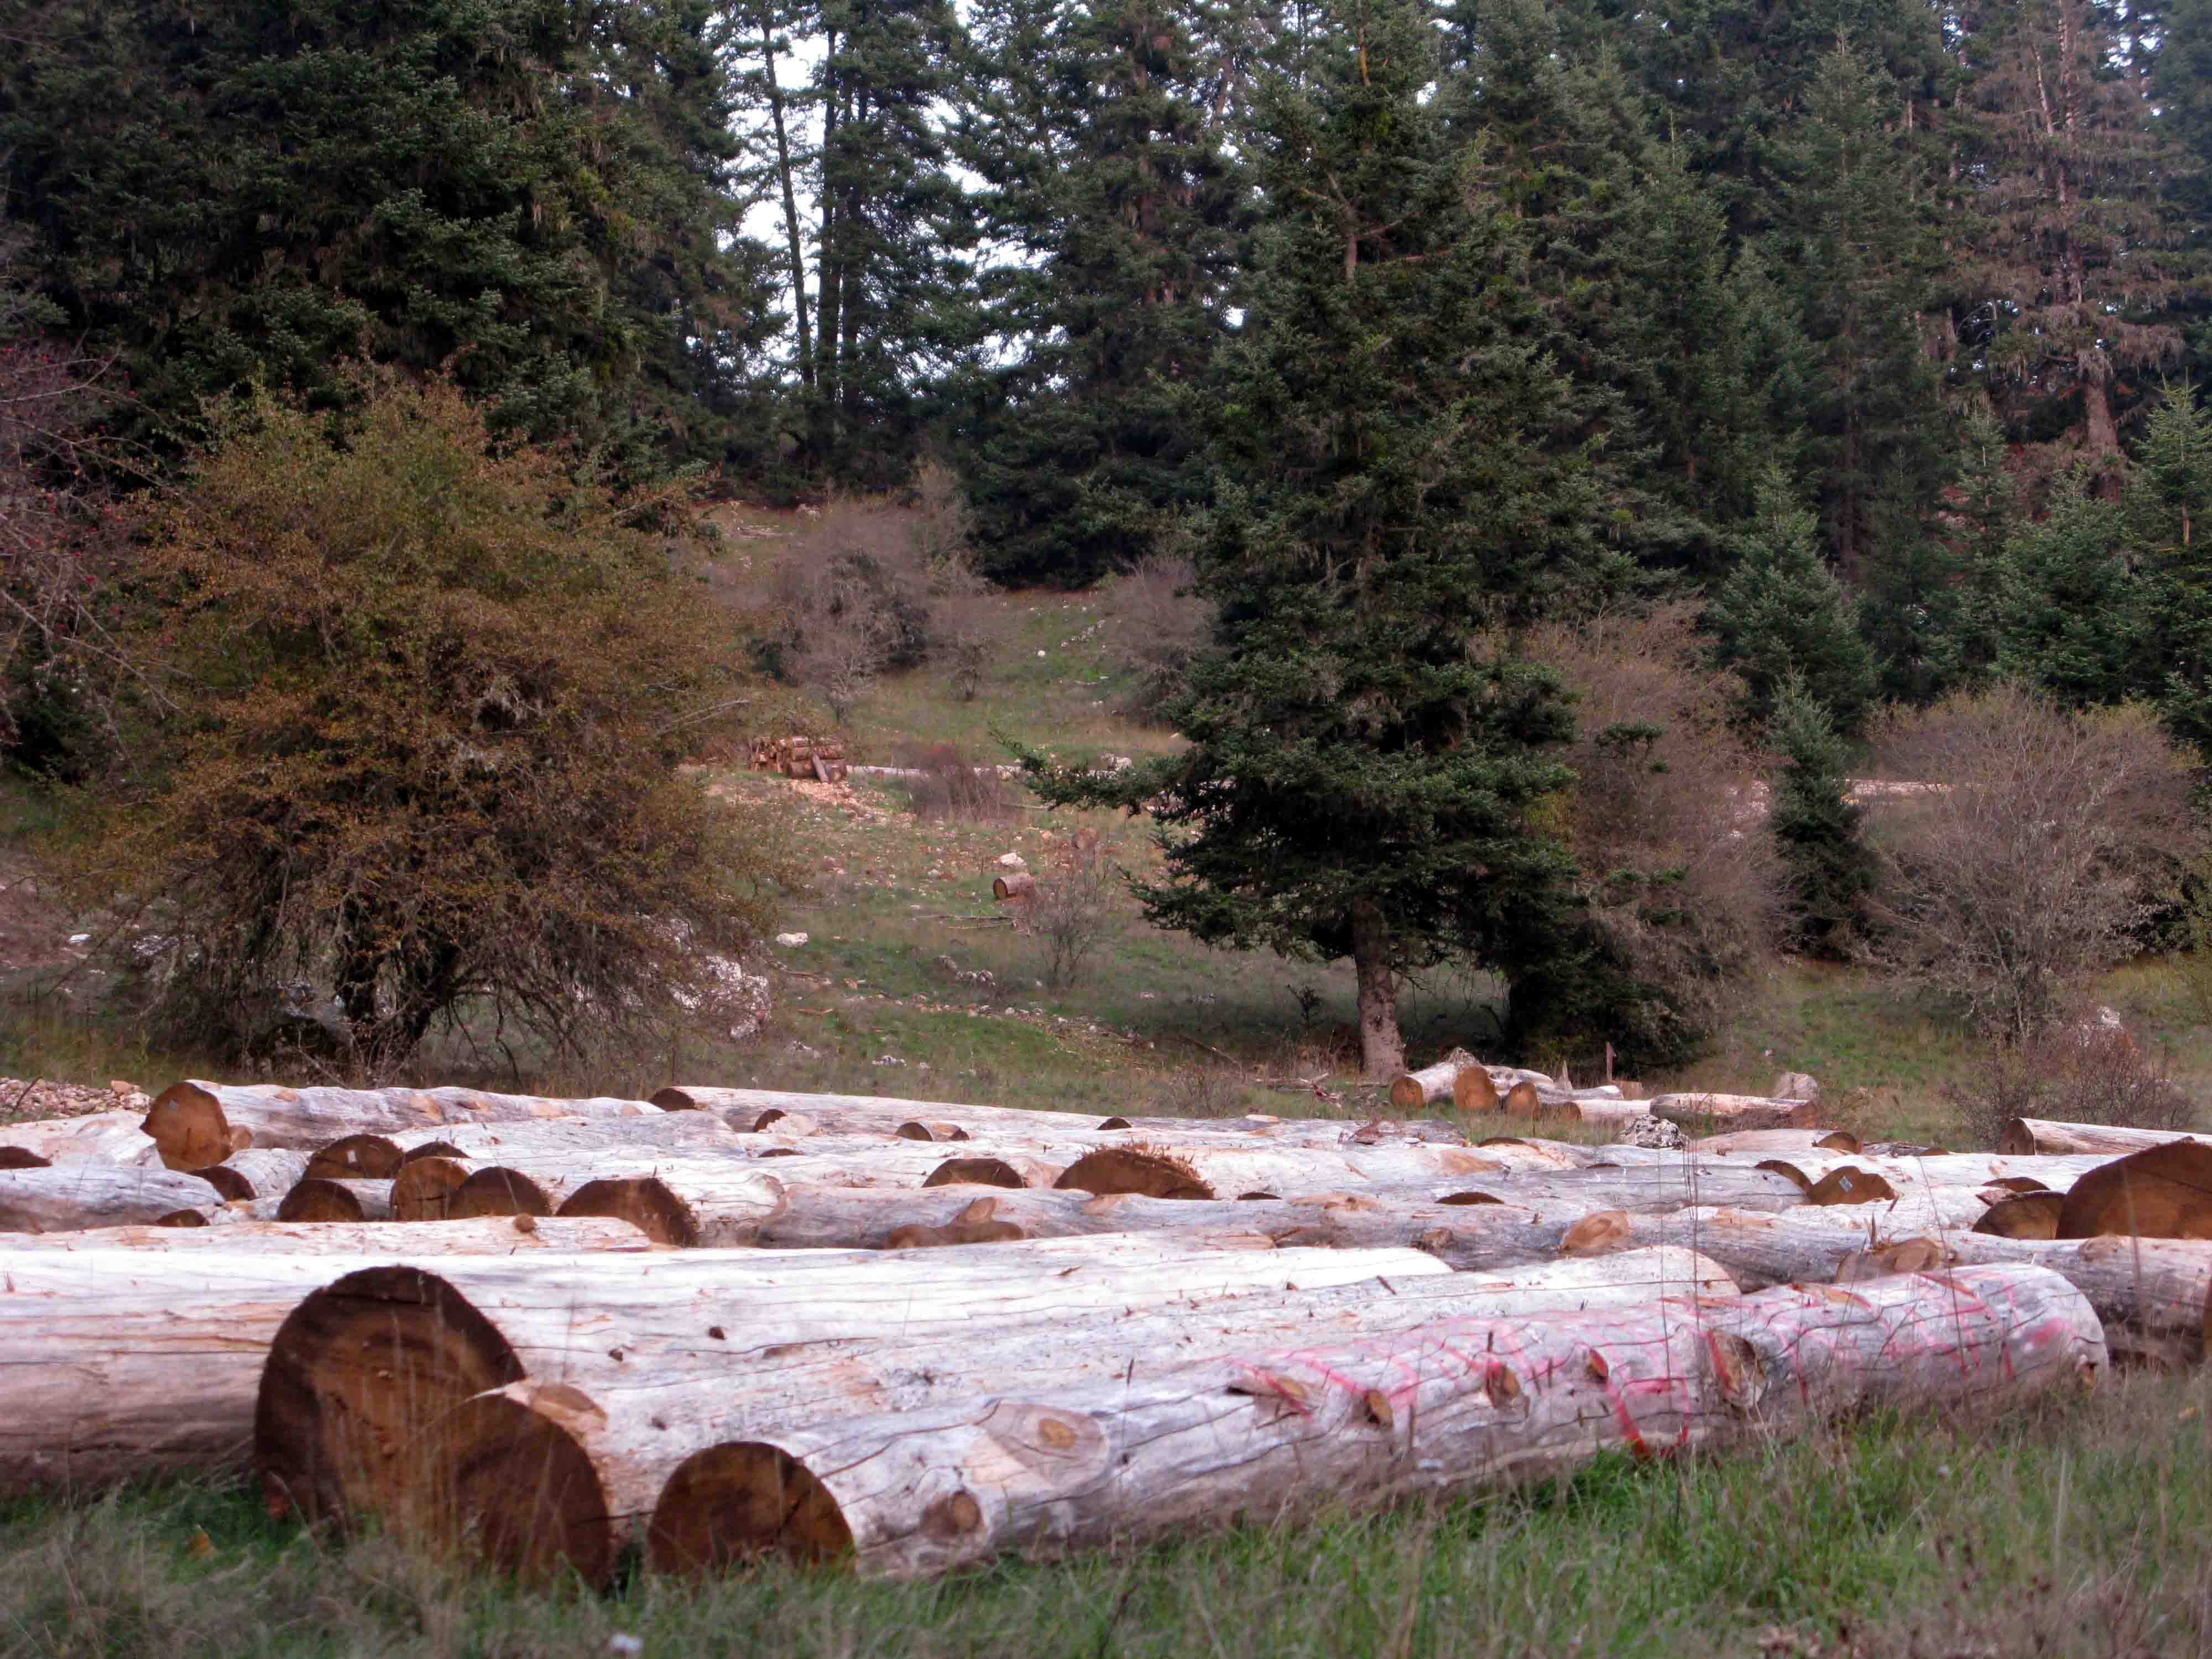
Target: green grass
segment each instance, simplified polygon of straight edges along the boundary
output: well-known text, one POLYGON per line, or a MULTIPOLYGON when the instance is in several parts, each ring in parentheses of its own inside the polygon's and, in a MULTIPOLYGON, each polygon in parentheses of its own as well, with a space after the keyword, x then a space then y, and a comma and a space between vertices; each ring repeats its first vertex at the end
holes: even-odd
POLYGON ((606 1655, 616 1635, 638 1638, 647 1656, 1006 1656, 1007 1659, 1396 1656, 1952 1656, 2192 1654, 2212 1647, 2212 1486, 2202 1476, 2212 1444, 2212 1377, 2135 1376, 1994 1423, 1890 1418, 1674 1465, 1608 1459, 1565 1480, 1485 1498, 1296 1525, 1245 1525, 1178 1543, 1045 1564, 1013 1561, 932 1584, 866 1584, 833 1572, 763 1569, 699 1583, 636 1576, 606 1597, 571 1588, 526 1590, 378 1541, 329 1544, 271 1521, 245 1494, 176 1488, 76 1503, 21 1502, 0 1511, 0 1659, 376 1655, 495 1659, 606 1655))

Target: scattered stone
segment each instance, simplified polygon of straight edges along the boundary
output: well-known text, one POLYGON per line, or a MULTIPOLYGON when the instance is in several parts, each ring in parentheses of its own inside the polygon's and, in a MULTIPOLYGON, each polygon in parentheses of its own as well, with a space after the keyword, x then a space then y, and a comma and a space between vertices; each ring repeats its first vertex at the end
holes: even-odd
POLYGON ((1017 852, 1009 851, 996 860, 998 865, 1009 870, 1025 871, 1029 867, 1025 860, 1017 852))
POLYGON ((1770 1097, 1776 1099, 1817 1102, 1820 1097, 1820 1085, 1815 1077, 1802 1073, 1785 1071, 1778 1076, 1770 1091, 1770 1097))
POLYGON ((1681 1128, 1676 1124, 1647 1115, 1627 1119, 1620 1127, 1618 1139, 1622 1145, 1663 1150, 1680 1150, 1686 1146, 1686 1139, 1681 1128))
POLYGON ((103 1085, 0 1077, 0 1121, 24 1121, 85 1115, 98 1112, 127 1109, 143 1111, 150 1108, 150 1096, 132 1082, 118 1079, 103 1085))
POLYGON ((888 1054, 878 1057, 871 1063, 876 1066, 903 1066, 907 1063, 901 1058, 888 1054))
POLYGON ((803 932, 778 933, 774 940, 778 946, 787 948, 795 948, 805 945, 809 941, 809 934, 803 932))

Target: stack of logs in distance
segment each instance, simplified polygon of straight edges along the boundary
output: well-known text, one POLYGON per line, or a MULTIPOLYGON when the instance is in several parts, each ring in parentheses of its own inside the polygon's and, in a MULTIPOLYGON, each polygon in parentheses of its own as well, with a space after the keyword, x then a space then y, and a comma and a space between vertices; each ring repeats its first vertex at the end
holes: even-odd
POLYGON ((774 772, 790 778, 811 778, 824 783, 842 782, 848 775, 848 768, 842 743, 796 735, 784 738, 756 737, 748 743, 751 769, 774 772))
POLYGON ((1995 1411, 2098 1377, 2111 1363, 2200 1364, 2212 1291, 2212 1142, 2023 1121, 1994 1152, 1869 1145, 1819 1125, 1808 1102, 1696 1094, 1642 1103, 1462 1058, 1398 1080, 1393 1118, 1178 1120, 686 1085, 641 1099, 176 1083, 149 1109, 0 1129, 0 1489, 71 1489, 153 1475, 250 1476, 274 1512, 337 1530, 372 1520, 426 1548, 477 1553, 490 1569, 609 1582, 626 1557, 670 1574, 712 1573, 770 1556, 893 1578, 1154 1538, 1241 1516, 1261 1522, 1488 1488, 1569 1469, 1610 1449, 1644 1456, 1784 1433, 1869 1406, 1995 1411), (1542 1138, 1545 1118, 1621 1122, 1620 1144, 1589 1147, 1542 1138))

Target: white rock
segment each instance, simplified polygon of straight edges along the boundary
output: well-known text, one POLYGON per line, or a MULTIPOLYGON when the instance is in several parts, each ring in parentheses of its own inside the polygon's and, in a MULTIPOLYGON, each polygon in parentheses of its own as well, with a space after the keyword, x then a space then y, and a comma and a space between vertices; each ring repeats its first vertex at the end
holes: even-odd
POLYGON ((999 858, 996 861, 1000 866, 1012 870, 1023 871, 1028 868, 1026 861, 1018 853, 1010 851, 999 858))
POLYGON ((778 933, 774 941, 779 947, 791 948, 803 946, 808 943, 810 935, 802 932, 778 933))

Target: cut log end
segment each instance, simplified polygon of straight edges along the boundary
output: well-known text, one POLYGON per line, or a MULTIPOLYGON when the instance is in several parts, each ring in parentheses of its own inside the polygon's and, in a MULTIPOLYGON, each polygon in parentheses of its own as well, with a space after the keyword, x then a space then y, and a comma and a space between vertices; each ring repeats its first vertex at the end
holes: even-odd
POLYGON ((431 1221, 450 1219, 453 1194, 469 1179, 469 1168, 455 1156, 410 1156, 393 1178, 391 1198, 393 1218, 398 1221, 431 1221))
POLYGON ((33 1169, 52 1167, 50 1160, 24 1147, 0 1145, 0 1170, 33 1169))
POLYGON ((353 1133, 318 1150, 305 1170, 306 1176, 331 1179, 393 1179, 398 1173, 406 1158, 398 1146, 384 1135, 353 1133))
POLYGON ((917 1121, 901 1123, 894 1131, 895 1138, 921 1142, 948 1142, 969 1140, 974 1137, 953 1122, 917 1121))
MULTIPOLYGON (((556 1441, 524 1433, 507 1413, 465 1412, 477 1397, 523 1380, 524 1367, 499 1331, 448 1282, 416 1267, 392 1267, 357 1271, 310 1295, 287 1317, 272 1340, 256 1400, 255 1461, 271 1513, 343 1525, 380 1515, 406 1536, 425 1518, 452 1537, 465 1522, 464 1502, 487 1504, 490 1519, 523 1509, 521 1492, 572 1486, 574 1475, 556 1441), (441 1433, 424 1434, 422 1425, 451 1425, 441 1433)), ((485 1534, 507 1547, 516 1538, 520 1514, 485 1534)))
POLYGON ((647 1557, 655 1571, 699 1576, 770 1558, 816 1566, 849 1560, 854 1553, 854 1537, 836 1501, 819 1480, 781 1449, 758 1442, 722 1443, 696 1454, 678 1467, 655 1505, 647 1529, 647 1557))
POLYGON ((1478 1065, 1463 1068, 1455 1079, 1453 1085, 1453 1099, 1455 1109, 1462 1113, 1492 1113, 1500 1109, 1501 1101, 1493 1082, 1486 1068, 1478 1065))
POLYGON ((2047 1191, 2015 1194, 1991 1206, 1972 1229, 1975 1233, 2002 1237, 2056 1240, 2065 1195, 2047 1191))
POLYGON ((2057 1237, 2075 1239, 2111 1235, 2177 1239, 2212 1239, 2212 1146, 2184 1139, 2122 1157, 2081 1176, 2065 1195, 2057 1237))
POLYGON ((523 1215, 539 1217, 553 1215, 556 1206, 538 1182, 517 1170, 496 1166, 475 1170, 452 1191, 446 1203, 447 1218, 523 1215))
POLYGON ((180 1081, 162 1091, 151 1103, 142 1127, 153 1139, 164 1165, 173 1169, 194 1170, 219 1163, 242 1146, 235 1146, 230 1127, 216 1097, 190 1081, 180 1081))
POLYGON ((927 1188, 965 1184, 1021 1189, 1028 1185, 1019 1170, 1002 1158, 985 1155, 950 1158, 933 1170, 921 1184, 927 1188))
POLYGON ((355 1191, 340 1180, 311 1176, 295 1184, 284 1195, 275 1218, 282 1222, 326 1223, 331 1222, 360 1223, 372 1218, 355 1191))
POLYGON ((562 1204, 557 1213, 563 1217, 586 1216, 613 1218, 630 1222, 656 1243, 693 1249, 700 1243, 696 1219, 662 1181, 651 1177, 599 1178, 584 1183, 562 1204))
POLYGON ((1118 1147, 1085 1153, 1062 1173, 1054 1184, 1059 1189, 1087 1191, 1097 1194, 1133 1193, 1157 1198, 1192 1200, 1213 1200, 1217 1193, 1188 1164, 1167 1154, 1118 1147))
POLYGON ((1402 1113, 1418 1112, 1427 1104, 1426 1095, 1420 1083, 1411 1074, 1401 1074, 1390 1084, 1389 1100, 1393 1108, 1402 1113))
MULTIPOLYGON (((251 1200, 259 1196, 252 1182, 240 1171, 223 1164, 216 1164, 190 1172, 210 1182, 225 1200, 251 1200)), ((5 1149, 0 1149, 0 1168, 10 1167, 4 1158, 5 1149)))
POLYGON ((649 1097, 650 1103, 665 1111, 701 1109, 698 1103, 688 1091, 679 1087, 672 1086, 660 1089, 649 1097))

